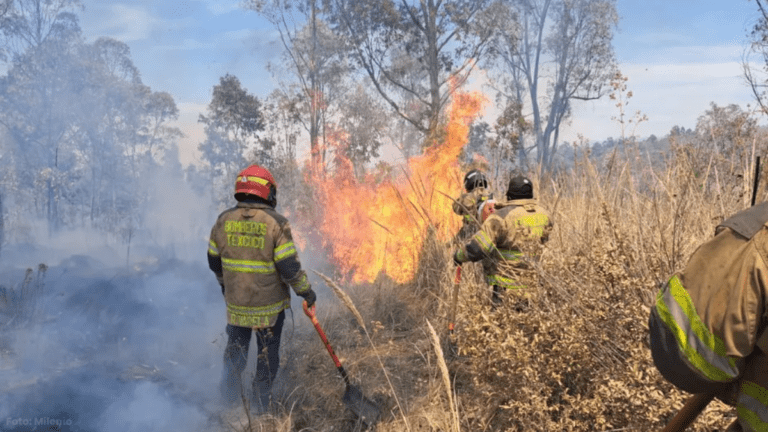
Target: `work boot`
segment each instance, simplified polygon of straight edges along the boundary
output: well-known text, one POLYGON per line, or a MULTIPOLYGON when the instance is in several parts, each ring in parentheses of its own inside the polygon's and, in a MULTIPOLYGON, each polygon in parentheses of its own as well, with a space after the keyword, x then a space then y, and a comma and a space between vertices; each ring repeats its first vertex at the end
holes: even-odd
POLYGON ((497 307, 501 306, 503 302, 501 296, 501 289, 498 285, 494 285, 493 288, 491 302, 491 309, 492 311, 496 310, 497 307))
POLYGON ((241 400, 242 390, 242 381, 240 377, 240 374, 225 366, 225 370, 220 383, 220 391, 223 402, 228 406, 234 405, 241 400))

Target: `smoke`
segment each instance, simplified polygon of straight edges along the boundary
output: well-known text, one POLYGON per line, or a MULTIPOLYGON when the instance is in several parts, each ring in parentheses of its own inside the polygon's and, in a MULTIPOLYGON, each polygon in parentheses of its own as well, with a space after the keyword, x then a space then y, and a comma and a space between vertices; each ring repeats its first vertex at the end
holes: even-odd
POLYGON ((0 431, 53 430, 78 431, 127 430, 145 431, 210 430, 213 419, 223 408, 219 400, 218 383, 221 375, 226 319, 223 298, 205 259, 208 232, 215 218, 214 210, 171 169, 159 169, 145 180, 155 184, 146 200, 147 209, 135 209, 147 228, 138 231, 129 239, 94 229, 67 230, 48 237, 45 222, 30 220, 28 242, 5 245, 0 270, 0 371, 0 431), (48 271, 34 272, 31 281, 24 283, 25 268, 45 262, 48 271), (28 307, 34 291, 40 294, 33 309, 28 307), (21 314, 21 310, 34 310, 32 314, 21 314))
MULTIPOLYGON (((220 429, 219 416, 225 410, 219 395, 226 322, 225 303, 205 257, 209 232, 217 213, 211 198, 193 191, 174 167, 162 167, 144 178, 151 185, 145 209, 136 209, 143 227, 128 239, 93 229, 71 229, 49 236, 45 221, 29 220, 27 242, 6 244, 0 264, 0 366, 0 431, 46 430, 52 428, 63 431, 169 431, 212 430, 220 429), (45 262, 47 271, 33 271, 31 282, 24 284, 25 269, 45 262), (33 291, 39 294, 33 308, 27 307, 33 291), (35 312, 23 317, 17 312, 22 309, 35 312)), ((311 269, 333 274, 321 247, 308 242, 299 257, 318 296, 318 306, 327 312, 339 303, 311 269)), ((283 332, 282 357, 289 365, 299 347, 294 343, 296 332, 313 331, 308 320, 303 318, 301 298, 294 296, 283 332)), ((282 368, 275 388, 288 394, 301 384, 289 381, 282 368)), ((244 383, 255 368, 257 346, 253 342, 244 383)))

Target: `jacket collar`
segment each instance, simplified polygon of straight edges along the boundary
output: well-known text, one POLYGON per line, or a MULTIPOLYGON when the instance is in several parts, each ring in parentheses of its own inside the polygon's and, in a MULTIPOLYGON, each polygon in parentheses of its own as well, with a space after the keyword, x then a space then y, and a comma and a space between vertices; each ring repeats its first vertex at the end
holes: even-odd
POLYGON ((269 205, 264 203, 252 202, 247 202, 241 201, 237 203, 236 207, 238 208, 259 209, 272 209, 274 208, 269 205))
POLYGON ((522 199, 510 200, 496 203, 495 207, 498 209, 509 206, 522 206, 532 204, 536 204, 536 198, 530 199, 522 199))

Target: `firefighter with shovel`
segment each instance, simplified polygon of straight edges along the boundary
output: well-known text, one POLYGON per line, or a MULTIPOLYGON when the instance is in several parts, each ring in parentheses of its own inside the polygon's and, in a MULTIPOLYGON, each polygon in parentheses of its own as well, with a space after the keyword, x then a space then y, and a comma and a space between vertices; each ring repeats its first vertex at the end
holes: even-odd
POLYGON ((469 242, 457 250, 454 255, 454 264, 459 266, 468 261, 476 262, 482 260, 487 283, 493 287, 492 301, 495 305, 501 303, 501 290, 519 290, 526 287, 514 276, 533 271, 528 261, 547 239, 553 224, 547 211, 538 205, 533 196, 533 185, 529 179, 518 175, 510 180, 506 196, 507 202, 484 201, 478 209, 478 218, 482 223, 481 229, 475 234, 469 242))
POLYGON ((224 355, 224 372, 221 384, 222 395, 227 403, 239 400, 242 394, 241 376, 246 366, 251 334, 255 332, 259 351, 255 378, 252 384, 253 399, 263 409, 269 405, 271 388, 279 367, 279 351, 282 329, 285 316, 284 310, 290 307, 289 284, 297 294, 305 299, 305 307, 313 309, 316 296, 299 261, 288 220, 275 211, 277 184, 269 171, 257 165, 250 165, 237 176, 234 198, 238 201, 236 206, 221 213, 212 229, 207 256, 210 268, 215 274, 226 301, 228 324, 226 328, 228 340, 224 355))
POLYGON ((714 237, 697 248, 682 273, 672 276, 658 294, 649 319, 651 353, 656 367, 666 379, 684 391, 695 394, 686 406, 664 431, 682 431, 714 396, 737 408, 737 420, 727 431, 768 431, 768 303, 768 203, 762 203, 734 215, 717 226, 714 237))

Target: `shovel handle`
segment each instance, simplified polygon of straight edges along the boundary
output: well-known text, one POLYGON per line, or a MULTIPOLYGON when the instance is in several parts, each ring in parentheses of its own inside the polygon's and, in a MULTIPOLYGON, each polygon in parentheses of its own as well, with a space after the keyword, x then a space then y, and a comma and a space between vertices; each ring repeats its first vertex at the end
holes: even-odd
POLYGON ((350 382, 347 374, 329 342, 325 333, 322 329, 319 322, 316 317, 315 308, 315 304, 309 309, 306 301, 303 301, 303 309, 305 314, 309 317, 332 359, 348 387, 350 382))
POLYGON ((673 418, 661 432, 682 432, 687 428, 715 397, 715 393, 702 393, 700 394, 696 394, 687 400, 683 407, 673 418))
POLYGON ((461 279, 461 275, 462 267, 457 265, 456 270, 453 291, 452 296, 451 315, 449 325, 449 331, 452 337, 454 331, 457 307, 459 288, 460 283, 461 279))

